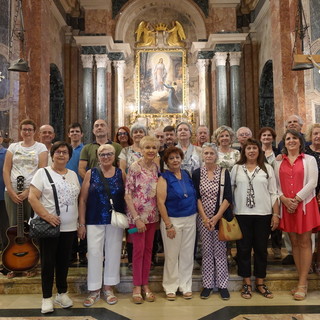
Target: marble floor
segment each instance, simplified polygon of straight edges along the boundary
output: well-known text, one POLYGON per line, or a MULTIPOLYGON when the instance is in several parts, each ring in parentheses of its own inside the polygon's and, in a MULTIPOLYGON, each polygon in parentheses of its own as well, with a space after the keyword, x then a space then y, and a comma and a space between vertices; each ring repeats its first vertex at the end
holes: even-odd
MULTIPOLYGON (((193 300, 185 300, 179 296, 176 301, 167 301, 162 293, 156 294, 157 300, 153 303, 149 303, 145 302, 141 305, 134 305, 130 299, 130 294, 118 294, 119 301, 116 305, 110 306, 102 299, 95 304, 92 308, 85 308, 86 316, 77 316, 79 313, 79 309, 83 308, 82 303, 85 295, 75 294, 70 295, 74 302, 73 308, 69 309, 64 317, 59 314, 61 308, 57 306, 57 310, 49 316, 60 316, 56 319, 100 319, 100 317, 95 317, 93 308, 106 309, 112 311, 108 317, 102 317, 101 319, 105 319, 161 320, 165 319, 176 320, 213 319, 217 320, 232 319, 260 319, 291 319, 320 319, 320 291, 315 291, 309 292, 306 300, 300 302, 294 301, 289 292, 275 292, 275 299, 267 299, 257 294, 253 294, 252 300, 246 300, 240 297, 239 292, 231 292, 231 299, 227 301, 223 301, 218 294, 212 294, 209 299, 205 300, 200 299, 199 292, 195 292, 193 300), (72 309, 78 311, 74 315, 72 309), (91 312, 93 317, 88 317, 91 312), (237 307, 231 308, 228 312, 228 307, 237 307), (267 313, 264 318, 263 313, 267 313)), ((41 294, 35 294, 13 295, 0 295, 0 319, 43 319, 40 312, 41 294), (3 312, 8 309, 11 310, 21 309, 22 313, 18 316, 10 317, 10 312, 4 316, 3 312), (35 309, 32 318, 25 318, 27 314, 23 314, 23 309, 35 309)))

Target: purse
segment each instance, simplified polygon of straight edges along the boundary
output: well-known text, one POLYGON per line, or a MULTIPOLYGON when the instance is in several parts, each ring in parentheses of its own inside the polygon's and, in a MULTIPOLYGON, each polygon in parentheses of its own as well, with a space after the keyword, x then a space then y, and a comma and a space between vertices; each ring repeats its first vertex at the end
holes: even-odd
MULTIPOLYGON (((226 220, 223 216, 220 220, 219 223, 219 235, 218 237, 220 241, 226 241, 239 240, 243 238, 242 233, 240 227, 236 218, 236 216, 235 215, 231 221, 226 220)), ((220 190, 220 206, 223 200, 224 187, 225 175, 225 168, 223 168, 221 173, 220 190)))
MULTIPOLYGON (((35 218, 31 219, 29 225, 30 223, 29 234, 31 238, 34 238, 38 239, 41 238, 54 238, 59 237, 60 233, 60 225, 54 227, 46 221, 40 217, 38 216, 35 218)), ((56 190, 55 185, 52 179, 52 178, 46 168, 44 168, 45 171, 49 181, 52 187, 55 202, 56 212, 58 216, 60 215, 60 211, 58 199, 56 190)))
POLYGON ((113 201, 108 183, 104 176, 100 167, 97 167, 97 169, 100 175, 104 185, 106 193, 107 193, 112 210, 111 215, 111 225, 113 225, 115 227, 123 229, 129 228, 129 225, 127 217, 124 213, 118 212, 114 209, 113 201))

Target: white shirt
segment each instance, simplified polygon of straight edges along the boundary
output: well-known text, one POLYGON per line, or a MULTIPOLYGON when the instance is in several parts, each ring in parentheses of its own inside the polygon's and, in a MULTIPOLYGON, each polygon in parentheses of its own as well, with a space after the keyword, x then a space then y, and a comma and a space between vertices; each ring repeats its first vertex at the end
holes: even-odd
MULTIPOLYGON (((80 190, 80 186, 77 175, 74 171, 68 170, 66 175, 64 177, 52 170, 50 166, 46 168, 51 176, 56 188, 60 211, 60 221, 61 219, 60 231, 65 232, 77 230, 78 210, 78 197, 80 190)), ((56 214, 56 210, 52 186, 49 181, 44 169, 42 168, 37 171, 30 183, 41 192, 40 202, 50 214, 56 214)))
MULTIPOLYGON (((278 198, 276 181, 275 176, 273 169, 269 164, 265 164, 268 172, 269 176, 267 180, 267 174, 261 168, 257 173, 252 182, 253 187, 255 196, 255 205, 252 209, 246 206, 247 190, 249 185, 248 178, 243 169, 241 165, 235 165, 231 172, 231 183, 233 190, 234 213, 237 215, 268 215, 272 213, 272 208, 275 202, 278 198)), ((253 172, 248 171, 249 176, 251 179, 253 172)))

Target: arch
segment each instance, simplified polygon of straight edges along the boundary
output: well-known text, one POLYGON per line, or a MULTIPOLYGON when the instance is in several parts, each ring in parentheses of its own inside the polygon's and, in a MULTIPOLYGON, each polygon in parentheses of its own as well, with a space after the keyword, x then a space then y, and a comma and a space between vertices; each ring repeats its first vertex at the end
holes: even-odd
POLYGON ((64 92, 64 87, 62 78, 60 72, 58 68, 55 64, 50 64, 50 117, 49 122, 53 127, 55 131, 56 135, 55 140, 65 140, 65 115, 64 92))
POLYGON ((197 6, 196 4, 188 0, 173 1, 171 0, 156 0, 151 2, 148 0, 139 0, 128 3, 123 9, 118 16, 118 20, 116 24, 115 33, 115 40, 120 41, 124 41, 125 37, 127 33, 131 22, 139 15, 144 11, 146 11, 151 8, 157 7, 162 8, 170 8, 177 11, 186 16, 186 17, 190 22, 193 26, 196 33, 197 40, 203 39, 207 39, 207 34, 205 24, 204 22, 205 18, 203 14, 197 6))
POLYGON ((259 118, 260 128, 267 126, 275 128, 274 100, 273 76, 273 64, 271 60, 268 60, 264 65, 260 80, 259 97, 259 118))

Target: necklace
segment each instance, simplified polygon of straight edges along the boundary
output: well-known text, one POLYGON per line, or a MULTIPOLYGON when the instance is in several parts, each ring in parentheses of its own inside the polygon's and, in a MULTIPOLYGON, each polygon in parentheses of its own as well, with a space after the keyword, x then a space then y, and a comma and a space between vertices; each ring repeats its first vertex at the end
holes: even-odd
POLYGON ((187 188, 186 187, 184 179, 183 181, 182 171, 181 173, 181 179, 179 179, 176 177, 181 188, 183 192, 183 196, 186 198, 188 198, 187 188))
POLYGON ((64 181, 66 178, 66 174, 68 173, 68 169, 64 169, 67 171, 64 173, 62 173, 58 172, 55 168, 54 169, 52 165, 51 167, 53 171, 54 171, 61 176, 64 181))

